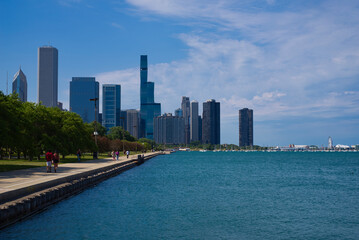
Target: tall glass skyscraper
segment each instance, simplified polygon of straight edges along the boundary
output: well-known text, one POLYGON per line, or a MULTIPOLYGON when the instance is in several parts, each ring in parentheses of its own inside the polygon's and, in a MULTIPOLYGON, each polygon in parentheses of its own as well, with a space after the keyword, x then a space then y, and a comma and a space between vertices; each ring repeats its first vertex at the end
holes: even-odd
POLYGON ((197 101, 192 101, 190 105, 190 136, 191 142, 199 141, 199 121, 198 116, 199 118, 198 110, 199 106, 197 101))
POLYGON ((253 109, 244 108, 240 110, 239 111, 239 146, 253 146, 253 109))
POLYGON ((12 85, 12 92, 18 94, 19 98, 22 102, 26 102, 27 100, 27 79, 25 75, 20 68, 18 72, 14 75, 14 79, 12 85))
POLYGON ((108 129, 112 127, 118 126, 122 126, 121 123, 121 85, 111 84, 104 84, 103 87, 103 97, 102 102, 103 106, 102 111, 102 125, 108 129))
POLYGON ((220 103, 215 101, 214 98, 203 103, 202 128, 202 142, 205 144, 220 144, 220 103))
POLYGON ((140 137, 144 137, 149 139, 153 139, 153 118, 161 115, 161 103, 154 103, 154 82, 147 82, 148 76, 148 70, 147 55, 141 55, 140 58, 140 137))
POLYGON ((99 102, 97 99, 96 106, 95 110, 95 102, 89 100, 95 98, 99 98, 99 84, 94 77, 73 77, 70 83, 70 111, 79 114, 83 120, 85 122, 89 123, 95 121, 95 114, 97 114, 96 118, 99 119, 98 116, 99 102))
POLYGON ((182 117, 183 116, 183 112, 181 108, 179 108, 175 110, 175 116, 182 117))
POLYGON ((190 121, 189 123, 190 115, 190 102, 189 97, 183 96, 181 106, 183 115, 185 122, 185 143, 188 144, 190 143, 190 121))
POLYGON ((45 46, 38 49, 38 103, 42 102, 43 105, 49 107, 57 107, 58 101, 58 50, 51 46, 45 46))

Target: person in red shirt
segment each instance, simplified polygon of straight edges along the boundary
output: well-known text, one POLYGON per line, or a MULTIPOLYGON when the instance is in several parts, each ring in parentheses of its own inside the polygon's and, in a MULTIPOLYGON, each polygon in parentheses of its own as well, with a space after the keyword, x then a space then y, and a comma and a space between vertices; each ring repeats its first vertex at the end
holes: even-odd
POLYGON ((47 171, 48 173, 51 172, 51 167, 53 158, 53 154, 50 149, 46 154, 45 156, 46 160, 47 171))

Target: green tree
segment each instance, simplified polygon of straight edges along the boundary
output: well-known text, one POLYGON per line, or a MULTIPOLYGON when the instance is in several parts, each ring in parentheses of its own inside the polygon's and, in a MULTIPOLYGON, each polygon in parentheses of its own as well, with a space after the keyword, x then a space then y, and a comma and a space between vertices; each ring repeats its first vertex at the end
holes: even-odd
POLYGON ((143 142, 143 145, 146 150, 150 150, 158 145, 153 140, 145 138, 140 138, 138 142, 142 144, 143 142))
POLYGON ((95 125, 95 121, 94 121, 90 123, 85 123, 88 124, 93 128, 93 131, 95 131, 95 126, 96 124, 96 129, 98 133, 99 136, 105 136, 107 132, 107 129, 98 122, 97 121, 95 125))
POLYGON ((19 141, 21 141, 22 119, 22 107, 21 102, 18 98, 16 94, 11 94, 7 96, 0 91, 0 151, 0 155, 1 159, 3 155, 3 148, 8 149, 9 154, 13 150, 17 149, 19 141))
POLYGON ((132 136, 129 132, 125 130, 121 127, 120 126, 116 126, 111 128, 110 128, 108 133, 107 136, 112 140, 117 139, 129 141, 131 142, 136 141, 136 138, 132 136))

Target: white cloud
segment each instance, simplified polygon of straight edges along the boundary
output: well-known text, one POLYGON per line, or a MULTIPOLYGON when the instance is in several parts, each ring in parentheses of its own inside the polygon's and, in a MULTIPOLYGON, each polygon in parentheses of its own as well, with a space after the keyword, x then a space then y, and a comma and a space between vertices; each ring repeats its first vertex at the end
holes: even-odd
MULTIPOLYGON (((121 70, 110 72, 100 73, 95 75, 96 79, 100 84, 100 99, 102 99, 102 84, 121 84, 121 109, 139 109, 139 91, 139 68, 132 68, 130 69, 121 70)), ((100 111, 102 111, 102 100, 100 106, 100 111)))
POLYGON ((124 27, 122 25, 115 22, 112 22, 111 25, 112 26, 119 29, 124 29, 124 27))
MULTIPOLYGON (((267 11, 264 7, 255 12, 251 7, 252 1, 244 1, 238 4, 237 1, 207 1, 179 0, 168 1, 162 0, 126 0, 145 16, 159 16, 178 19, 180 23, 194 25, 205 30, 178 34, 178 38, 187 46, 188 56, 184 59, 149 66, 149 81, 155 81, 156 102, 162 102, 162 112, 172 112, 180 106, 181 96, 187 96, 200 102, 213 97, 221 102, 222 123, 238 115, 238 109, 243 107, 254 108, 256 121, 276 120, 291 117, 332 118, 345 116, 357 116, 359 109, 359 100, 357 83, 359 74, 359 16, 357 3, 350 1, 345 2, 327 1, 314 7, 299 10, 267 11)), ((120 81, 123 86, 123 105, 139 106, 139 68, 100 74, 96 78, 102 82, 120 81), (132 92, 126 96, 125 90, 132 92)), ((275 1, 268 0, 266 4, 275 5, 275 1)))

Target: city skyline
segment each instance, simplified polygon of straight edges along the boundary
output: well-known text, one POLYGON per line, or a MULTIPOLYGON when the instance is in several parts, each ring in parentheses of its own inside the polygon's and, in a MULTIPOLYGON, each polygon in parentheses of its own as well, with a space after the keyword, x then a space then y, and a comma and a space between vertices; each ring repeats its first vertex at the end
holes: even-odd
MULTIPOLYGON (((150 55, 149 79, 156 83, 155 99, 162 104, 162 112, 173 112, 177 107, 182 95, 201 102, 212 97, 221 103, 221 143, 238 143, 238 133, 238 110, 245 107, 253 109, 257 115, 254 121, 254 144, 265 146, 299 144, 327 145, 328 136, 332 136, 334 143, 351 145, 359 143, 359 88, 357 84, 359 73, 359 20, 358 1, 320 1, 310 2, 260 1, 235 3, 231 1, 221 1, 221 5, 213 1, 173 1, 165 6, 158 1, 132 0, 120 2, 112 1, 63 0, 42 2, 41 1, 4 1, 0 3, 2 28, 0 30, 0 90, 6 93, 6 73, 15 73, 20 65, 26 75, 28 83, 28 101, 37 102, 37 48, 44 45, 54 45, 59 51, 58 101, 63 102, 65 108, 69 110, 69 84, 73 76, 93 76, 102 84, 121 84, 123 89, 123 109, 131 109, 139 107, 138 68, 138 55, 150 55), (26 35, 26 42, 20 35, 26 35)), ((11 77, 7 88, 11 91, 11 77)))

